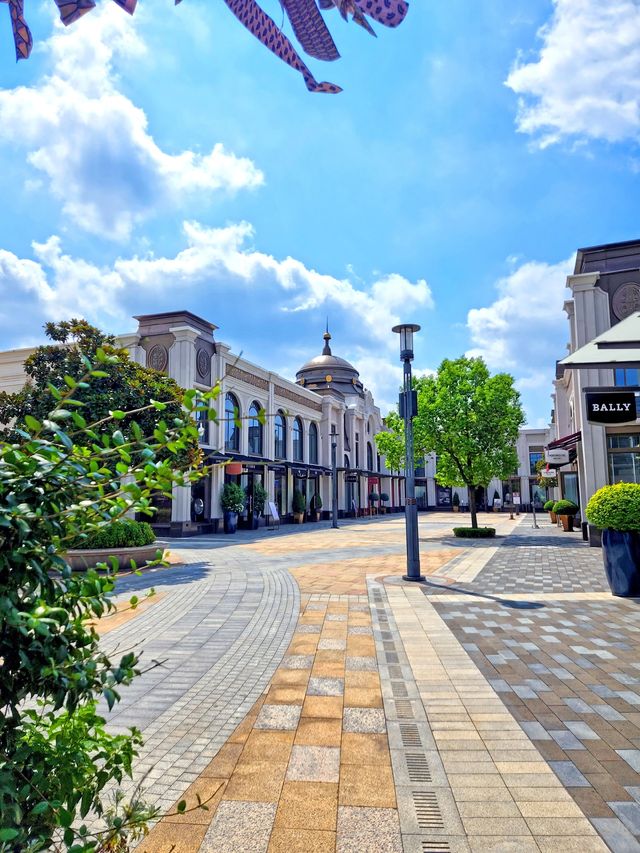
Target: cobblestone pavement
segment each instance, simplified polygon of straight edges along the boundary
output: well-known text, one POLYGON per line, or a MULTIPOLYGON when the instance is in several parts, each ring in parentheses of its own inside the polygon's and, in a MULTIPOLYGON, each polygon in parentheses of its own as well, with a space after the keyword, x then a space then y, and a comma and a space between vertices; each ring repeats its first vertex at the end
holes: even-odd
POLYGON ((637 656, 640 609, 636 602, 614 599, 604 589, 601 552, 548 524, 534 532, 528 518, 488 517, 481 522, 495 522, 499 536, 492 542, 461 543, 450 539, 450 526, 461 519, 444 516, 421 517, 421 552, 429 577, 424 585, 402 583, 403 523, 397 518, 351 522, 335 532, 320 524, 307 530, 203 538, 172 544, 188 566, 122 579, 121 595, 154 584, 164 598, 103 638, 109 648, 141 640, 147 658, 169 659, 164 667, 151 670, 111 718, 117 727, 142 722, 147 741, 142 764, 155 801, 169 812, 180 798, 209 800, 209 810, 165 817, 138 848, 146 853, 353 853, 442 853, 507 851, 640 851, 640 664, 637 656), (390 562, 398 569, 386 577, 390 562))
POLYGON ((133 724, 142 730, 145 742, 131 786, 144 777, 145 799, 164 809, 169 807, 211 760, 266 687, 289 642, 299 611, 299 594, 288 572, 280 567, 262 567, 227 554, 224 561, 213 559, 210 551, 191 547, 182 551, 187 565, 123 578, 116 587, 121 598, 154 585, 163 595, 154 605, 105 634, 102 646, 115 657, 132 648, 142 653, 142 669, 149 669, 122 692, 122 700, 108 716, 110 731, 124 731, 133 724))

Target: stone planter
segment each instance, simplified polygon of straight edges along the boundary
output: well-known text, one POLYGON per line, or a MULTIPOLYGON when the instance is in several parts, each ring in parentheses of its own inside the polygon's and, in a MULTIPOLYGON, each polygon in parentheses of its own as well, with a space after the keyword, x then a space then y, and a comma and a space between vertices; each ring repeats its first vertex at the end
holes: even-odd
POLYGON ((118 570, 131 569, 131 559, 135 560, 139 568, 157 559, 158 551, 162 553, 164 549, 155 544, 139 547, 103 549, 71 549, 66 553, 65 558, 74 572, 93 568, 99 563, 106 563, 111 567, 110 557, 115 557, 118 561, 118 570))
POLYGON ((625 597, 640 595, 640 534, 633 532, 627 532, 605 529, 602 533, 602 542, 604 565, 607 579, 613 595, 625 597))
POLYGON ((294 522, 297 524, 302 524, 304 521, 304 513, 298 513, 294 512, 293 514, 294 522))
POLYGON ((551 523, 556 524, 558 519, 556 513, 549 511, 549 514, 551 523))
POLYGON ((562 524, 563 532, 572 532, 574 528, 573 525, 574 519, 574 515, 560 515, 559 518, 562 524))

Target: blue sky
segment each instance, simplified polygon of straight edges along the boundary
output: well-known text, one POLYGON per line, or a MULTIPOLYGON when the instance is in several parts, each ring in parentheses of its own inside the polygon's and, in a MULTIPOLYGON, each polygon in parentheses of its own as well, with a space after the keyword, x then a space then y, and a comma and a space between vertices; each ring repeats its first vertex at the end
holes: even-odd
MULTIPOLYGON (((397 343, 389 328, 400 319, 423 325, 416 342, 416 369, 433 370, 443 358, 470 352, 484 355, 492 369, 512 371, 522 392, 529 423, 540 426, 548 419, 554 362, 566 351, 565 282, 577 247, 638 237, 640 10, 635 0, 497 0, 412 4, 404 24, 392 32, 376 24, 377 40, 332 10, 325 15, 343 58, 334 63, 307 62, 316 77, 343 86, 341 95, 308 94, 301 77, 269 53, 238 23, 222 2, 141 0, 133 19, 108 0, 66 30, 54 22, 55 4, 27 0, 27 16, 37 45, 30 60, 15 64, 7 8, 0 4, 0 334, 1 349, 39 342, 44 321, 79 314, 114 332, 131 331, 133 314, 187 308, 219 325, 218 337, 257 362, 292 377, 300 364, 318 352, 327 315, 337 353, 352 360, 384 409, 395 400, 400 376, 397 343)), ((273 0, 264 8, 280 23, 281 9, 273 0)))

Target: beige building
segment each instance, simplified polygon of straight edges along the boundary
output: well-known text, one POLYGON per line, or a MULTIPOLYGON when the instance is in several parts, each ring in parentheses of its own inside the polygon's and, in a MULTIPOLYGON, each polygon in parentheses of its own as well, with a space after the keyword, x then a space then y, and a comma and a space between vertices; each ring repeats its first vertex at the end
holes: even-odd
MULTIPOLYGON (((374 437, 383 427, 380 411, 352 365, 331 352, 329 332, 325 332, 322 352, 299 369, 296 383, 240 357, 215 337, 217 326, 189 312, 183 311, 139 316, 136 332, 118 337, 118 344, 127 348, 133 361, 166 373, 185 388, 208 389, 219 383, 222 391, 216 403, 218 423, 201 419, 201 444, 207 461, 213 464, 211 474, 191 488, 174 489, 173 499, 158 502, 157 527, 163 532, 182 536, 221 529, 220 494, 225 481, 235 481, 247 490, 249 501, 244 523, 251 523, 253 484, 262 482, 281 520, 291 520, 293 492, 299 490, 307 497, 308 517, 314 519, 320 496, 322 517, 329 517, 332 500, 332 446, 335 442, 339 515, 362 515, 381 508, 381 500, 369 501, 369 495, 389 495, 384 508, 400 510, 404 503, 404 478, 387 470, 383 459, 376 452, 374 437)), ((25 383, 23 365, 32 348, 0 352, 0 389, 17 392, 25 383)))
MULTIPOLYGON (((565 462, 559 466, 562 495, 580 504, 582 512, 592 494, 603 485, 620 482, 640 482, 640 422, 637 418, 635 401, 640 391, 640 240, 585 248, 578 251, 574 273, 566 279, 572 295, 564 304, 569 326, 568 355, 558 363, 555 385, 554 421, 557 438, 547 445, 550 451, 565 451, 565 462)), ((597 536, 593 536, 593 544, 598 544, 597 536)))

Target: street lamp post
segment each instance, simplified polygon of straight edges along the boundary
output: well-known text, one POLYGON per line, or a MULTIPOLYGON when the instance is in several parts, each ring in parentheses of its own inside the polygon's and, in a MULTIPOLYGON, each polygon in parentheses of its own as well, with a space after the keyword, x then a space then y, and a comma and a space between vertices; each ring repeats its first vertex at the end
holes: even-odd
POLYGON ((332 427, 331 434, 331 452, 332 474, 332 528, 338 529, 338 494, 337 471, 337 434, 334 427, 332 427))
POLYGON ((413 334, 421 329, 418 324, 402 324, 393 327, 392 331, 400 335, 400 358, 404 365, 404 376, 403 389, 400 395, 400 414, 405 420, 405 510, 407 561, 407 573, 402 577, 409 581, 422 581, 426 578, 420 574, 420 564, 417 509, 415 494, 415 468, 412 418, 417 414, 417 396, 412 387, 412 379, 411 362, 414 356, 413 349, 413 334))

